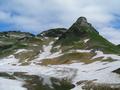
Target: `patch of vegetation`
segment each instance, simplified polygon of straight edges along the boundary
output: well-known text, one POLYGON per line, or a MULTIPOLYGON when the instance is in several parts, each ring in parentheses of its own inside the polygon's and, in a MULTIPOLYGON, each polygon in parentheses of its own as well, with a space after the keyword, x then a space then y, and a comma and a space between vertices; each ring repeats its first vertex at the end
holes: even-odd
POLYGON ((75 85, 71 84, 71 82, 70 81, 65 79, 60 80, 54 79, 56 78, 51 78, 52 84, 54 88, 54 90, 69 90, 75 87, 75 85))
POLYGON ((46 84, 44 86, 43 82, 43 78, 40 77, 35 75, 28 75, 25 73, 20 72, 16 72, 10 75, 6 73, 0 73, 0 77, 6 77, 4 78, 15 79, 13 80, 20 78, 20 79, 25 81, 25 83, 23 87, 27 88, 27 90, 69 90, 75 86, 68 81, 66 80, 65 79, 61 80, 55 78, 51 78, 51 80, 52 86, 50 86, 46 84))
POLYGON ((108 83, 98 83, 93 81, 97 81, 95 80, 89 80, 91 81, 87 80, 85 80, 77 82, 77 85, 82 85, 82 89, 85 90, 120 90, 120 84, 108 83))
POLYGON ((101 84, 90 83, 88 84, 87 84, 81 88, 83 88, 83 90, 120 90, 120 85, 114 84, 101 84))
POLYGON ((91 60, 91 58, 95 55, 92 53, 69 53, 65 54, 59 57, 51 59, 46 59, 41 61, 43 62, 40 64, 45 65, 53 64, 52 65, 66 64, 70 64, 74 62, 74 61, 77 62, 82 62, 86 64, 88 64, 96 61, 98 60, 91 60))
POLYGON ((104 38, 101 36, 94 33, 91 33, 89 34, 90 36, 91 37, 89 42, 88 43, 88 49, 93 48, 97 50, 100 50, 104 52, 105 53, 112 53, 119 54, 120 53, 119 48, 115 45, 108 41, 104 38))

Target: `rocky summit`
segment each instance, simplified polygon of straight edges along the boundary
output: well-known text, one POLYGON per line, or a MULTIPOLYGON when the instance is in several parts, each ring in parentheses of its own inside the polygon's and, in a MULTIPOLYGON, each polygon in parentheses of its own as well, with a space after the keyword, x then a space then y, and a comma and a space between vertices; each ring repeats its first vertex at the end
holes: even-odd
POLYGON ((67 29, 65 28, 57 28, 51 29, 44 31, 37 35, 33 35, 33 34, 27 32, 13 31, 4 32, 0 32, 0 89, 3 90, 13 90, 14 87, 15 89, 20 90, 120 90, 120 45, 115 45, 109 41, 99 34, 99 32, 94 28, 92 24, 89 23, 85 17, 81 17, 76 20, 76 21, 71 27, 67 29))

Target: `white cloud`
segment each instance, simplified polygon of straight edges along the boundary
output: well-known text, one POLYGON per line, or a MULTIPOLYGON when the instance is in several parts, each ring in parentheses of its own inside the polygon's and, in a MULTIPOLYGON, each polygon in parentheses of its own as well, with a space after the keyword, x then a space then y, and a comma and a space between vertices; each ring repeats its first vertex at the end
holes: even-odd
MULTIPOLYGON (((114 29, 109 28, 112 32, 108 32, 108 28, 106 30, 106 27, 113 26, 113 24, 115 23, 110 23, 118 20, 118 17, 114 16, 117 15, 119 16, 120 14, 119 9, 120 11, 120 4, 119 6, 120 0, 110 0, 112 1, 104 0, 62 0, 9 0, 1 0, 0 3, 0 22, 12 23, 13 24, 17 27, 26 31, 37 32, 37 33, 44 30, 51 28, 58 27, 70 27, 71 24, 75 22, 75 21, 78 17, 83 16, 87 17, 89 22, 90 22, 98 29, 102 29, 100 30, 99 30, 102 34, 103 35, 108 38, 109 36, 110 41, 114 42, 115 43, 120 43, 119 37, 116 38, 115 36, 117 36, 118 32, 120 35, 119 29, 117 30, 113 27, 112 28, 114 29), (110 37, 114 37, 114 39, 112 38, 110 37), (114 32, 118 31, 117 32, 117 33, 114 32), (104 29, 104 33, 103 31, 104 29)), ((120 21, 120 18, 119 19, 120 21)))
POLYGON ((120 29, 116 29, 111 27, 105 27, 103 28, 102 28, 99 30, 100 34, 104 36, 110 41, 116 44, 120 44, 120 29))
POLYGON ((9 18, 10 20, 10 14, 2 11, 0 11, 0 21, 2 21, 3 22, 8 20, 9 18))

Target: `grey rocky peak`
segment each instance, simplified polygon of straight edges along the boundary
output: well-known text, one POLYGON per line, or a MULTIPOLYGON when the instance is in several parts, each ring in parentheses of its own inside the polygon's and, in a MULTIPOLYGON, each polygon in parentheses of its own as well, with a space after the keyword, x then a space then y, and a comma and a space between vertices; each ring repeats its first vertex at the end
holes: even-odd
POLYGON ((86 17, 79 17, 76 22, 78 24, 81 26, 90 26, 90 25, 87 21, 86 17))
POLYGON ((82 22, 86 22, 87 24, 87 20, 86 17, 79 17, 77 20, 77 22, 81 23, 82 22))

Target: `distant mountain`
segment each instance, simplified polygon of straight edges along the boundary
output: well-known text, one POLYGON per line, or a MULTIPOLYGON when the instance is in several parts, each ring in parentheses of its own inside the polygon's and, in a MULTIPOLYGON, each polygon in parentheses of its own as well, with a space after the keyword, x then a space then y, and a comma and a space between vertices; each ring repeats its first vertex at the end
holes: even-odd
POLYGON ((59 37, 68 30, 64 28, 54 28, 56 29, 52 29, 45 31, 44 31, 41 33, 36 36, 49 37, 59 37))
MULTIPOLYGON (((77 20, 71 27, 67 29, 65 28, 58 28, 50 29, 46 31, 44 31, 37 35, 33 35, 33 34, 27 32, 13 31, 4 32, 0 32, 0 81, 3 85, 3 86, 7 85, 12 87, 10 83, 7 83, 8 81, 12 83, 16 81, 16 86, 19 81, 18 87, 22 89, 19 90, 76 90, 120 90, 120 79, 119 75, 120 61, 120 45, 115 45, 109 41, 99 34, 99 32, 89 23, 85 17, 81 17, 77 19, 77 20)), ((15 86, 14 84, 13 87, 15 86)), ((1 85, 0 88, 1 90, 1 85)), ((6 88, 8 87, 3 87, 6 88)))

